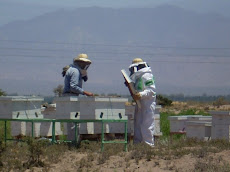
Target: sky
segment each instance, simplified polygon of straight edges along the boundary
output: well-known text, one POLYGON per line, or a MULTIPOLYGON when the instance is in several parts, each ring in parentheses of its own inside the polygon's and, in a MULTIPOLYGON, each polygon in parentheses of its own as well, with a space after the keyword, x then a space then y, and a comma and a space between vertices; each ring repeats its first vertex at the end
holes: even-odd
MULTIPOLYGON (((172 5, 200 13, 216 13, 229 18, 230 16, 230 0, 64 0, 66 1, 60 0, 0 0, 0 27, 6 24, 20 20, 28 20, 41 15, 55 11, 59 9, 74 9, 82 7, 89 7, 93 6, 113 8, 147 8, 145 7, 153 8, 157 6, 167 4, 172 5)), ((202 64, 199 65, 197 65, 200 71, 196 71, 197 76, 199 76, 195 78, 198 79, 201 86, 206 86, 208 82, 212 81, 212 85, 220 86, 222 81, 220 77, 216 73, 209 75, 208 79, 202 70, 203 66, 202 64), (213 76, 216 74, 218 76, 213 76)), ((166 77, 170 77, 172 74, 173 82, 182 82, 179 80, 186 80, 189 76, 184 74, 184 78, 173 78, 173 74, 171 71, 171 67, 169 64, 168 68, 166 64, 161 65, 167 68, 162 69, 160 66, 154 70, 155 74, 160 78, 157 79, 161 80, 161 73, 164 72, 160 70, 168 71, 167 72, 170 76, 166 77)), ((183 73, 183 71, 193 71, 193 66, 179 64, 175 65, 178 73, 183 73)), ((190 92, 189 87, 197 86, 194 81, 193 85, 189 83, 184 83, 184 85, 188 87, 188 92, 190 92)), ((229 67, 227 66, 222 67, 224 71, 229 71, 229 67)), ((188 72, 190 77, 193 78, 194 73, 188 72)), ((225 86, 229 84, 227 79, 225 81, 225 86)), ((221 66, 215 66, 217 71, 221 66)), ((204 93, 206 88, 205 88, 200 92, 204 93)), ((93 65, 89 70, 94 70, 93 65)), ((38 77, 34 77, 34 80, 38 80, 38 77)), ((210 70, 214 67, 210 65, 210 69, 210 70)), ((2 84, 0 82, 0 90, 2 84)), ((180 90, 176 90, 178 94, 180 90)), ((116 81, 115 83, 120 83, 116 81)), ((175 84, 175 89, 177 86, 175 84)), ((116 75, 120 75, 120 73, 116 75)), ((100 83, 100 79, 98 82, 100 83)))
POLYGON ((211 12, 220 14, 226 16, 230 17, 230 0, 64 0, 66 1, 60 0, 0 0, 0 26, 18 20, 27 20, 40 15, 60 9, 64 8, 65 9, 72 9, 82 7, 87 7, 96 6, 100 7, 121 8, 130 8, 151 7, 155 7, 161 5, 168 4, 173 5, 198 12, 203 13, 211 12))

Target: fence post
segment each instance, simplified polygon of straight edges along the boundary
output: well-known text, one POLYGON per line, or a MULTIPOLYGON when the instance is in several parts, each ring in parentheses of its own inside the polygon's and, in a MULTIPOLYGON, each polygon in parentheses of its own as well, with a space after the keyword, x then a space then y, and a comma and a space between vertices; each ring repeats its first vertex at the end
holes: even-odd
POLYGON ((78 139, 78 134, 77 123, 75 121, 75 139, 74 137, 75 143, 76 148, 77 147, 78 139))
POLYGON ((104 121, 102 119, 101 124, 102 122, 102 127, 101 140, 101 150, 103 153, 104 149, 104 121))
POLYGON ((34 123, 32 119, 32 138, 34 138, 34 123))
POLYGON ((5 143, 6 146, 7 136, 7 121, 5 119, 4 123, 5 121, 5 126, 4 135, 5 139, 4 137, 5 143))
POLYGON ((53 120, 52 123, 52 145, 55 141, 55 120, 53 120))
POLYGON ((125 123, 125 150, 127 153, 127 120, 125 123))

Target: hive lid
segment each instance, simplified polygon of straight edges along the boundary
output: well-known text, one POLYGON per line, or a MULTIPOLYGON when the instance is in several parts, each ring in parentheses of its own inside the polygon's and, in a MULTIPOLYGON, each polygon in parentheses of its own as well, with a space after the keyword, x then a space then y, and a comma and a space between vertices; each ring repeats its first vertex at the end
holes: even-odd
POLYGON ((186 125, 198 125, 211 126, 212 124, 212 122, 202 121, 188 121, 187 120, 186 125))
POLYGON ((44 98, 33 96, 0 96, 0 101, 44 101, 44 98))
POLYGON ((187 118, 187 116, 181 116, 183 115, 179 116, 169 116, 168 119, 171 120, 186 120, 187 118))
POLYGON ((80 102, 84 101, 88 101, 91 102, 89 101, 100 102, 127 102, 128 100, 128 98, 114 97, 98 97, 100 96, 94 97, 88 97, 72 96, 67 96, 65 97, 56 97, 54 100, 55 102, 60 101, 82 101, 80 102))
POLYGON ((203 117, 202 115, 180 115, 178 116, 169 116, 168 119, 171 120, 186 120, 190 118, 194 118, 203 117))
POLYGON ((199 120, 211 120, 212 118, 212 116, 205 116, 199 115, 201 116, 197 115, 193 115, 195 116, 188 116, 188 120, 196 119, 199 120))

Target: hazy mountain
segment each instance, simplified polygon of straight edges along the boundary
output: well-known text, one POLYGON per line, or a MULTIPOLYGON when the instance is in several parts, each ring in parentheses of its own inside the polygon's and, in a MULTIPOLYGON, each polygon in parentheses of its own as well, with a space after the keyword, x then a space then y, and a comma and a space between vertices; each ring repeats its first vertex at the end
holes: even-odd
MULTIPOLYGON (((186 66, 183 64, 167 64, 161 63, 156 65, 156 61, 161 60, 170 60, 184 61, 183 55, 203 55, 208 58, 199 58, 195 61, 218 61, 217 57, 211 59, 208 57, 229 56, 229 49, 216 49, 219 48, 229 48, 230 42, 230 19, 217 14, 199 14, 176 7, 172 6, 161 6, 156 8, 117 9, 93 7, 87 8, 79 8, 71 11, 61 10, 39 16, 27 21, 16 21, 0 27, 0 36, 1 40, 11 40, 9 41, 0 41, 1 50, 0 57, 0 80, 2 89, 11 92, 18 92, 25 93, 27 89, 31 92, 52 94, 52 89, 63 82, 60 72, 63 66, 72 62, 72 58, 82 52, 86 52, 94 62, 89 71, 90 80, 86 87, 92 89, 96 88, 100 92, 114 92, 115 89, 119 92, 128 92, 123 83, 123 79, 120 73, 120 69, 127 68, 134 57, 140 56, 148 60, 156 75, 159 92, 180 92, 192 93, 201 87, 208 92, 208 88, 215 88, 211 93, 218 93, 220 86, 222 91, 229 86, 228 81, 219 79, 226 77, 230 71, 228 66, 215 65, 207 64, 208 65, 193 64, 186 66), (20 89, 11 82, 19 80, 20 89), (167 54, 176 54, 173 57, 167 56, 167 54), (8 87, 8 81, 12 84, 8 87), (197 49, 186 49, 186 47, 197 49), (104 88, 99 88, 102 84, 104 88), (171 47, 181 47, 179 48, 170 48, 171 47), (211 73, 214 72, 214 77, 211 73)), ((224 62, 226 59, 220 59, 224 62)))
POLYGON ((70 11, 60 10, 40 16, 28 21, 19 21, 8 24, 0 28, 0 33, 5 39, 22 40, 48 41, 52 40, 57 41, 76 41, 81 40, 81 42, 104 42, 127 43, 131 41, 137 43, 157 43, 157 45, 169 45, 215 47, 221 47, 229 45, 230 41, 228 37, 226 37, 230 28, 230 19, 214 14, 199 15, 195 13, 187 11, 177 7, 171 6, 161 6, 156 8, 128 9, 118 9, 94 7, 88 8, 81 8, 70 11))

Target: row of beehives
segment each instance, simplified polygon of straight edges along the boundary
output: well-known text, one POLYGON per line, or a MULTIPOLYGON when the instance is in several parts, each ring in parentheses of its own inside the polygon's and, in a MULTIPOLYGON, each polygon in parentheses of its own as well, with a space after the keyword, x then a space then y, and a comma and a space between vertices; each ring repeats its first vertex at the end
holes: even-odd
MULTIPOLYGON (((125 103, 129 100, 125 98, 97 97, 58 97, 54 99, 54 104, 49 105, 45 108, 41 108, 42 103, 44 100, 43 98, 14 96, 12 97, 0 97, 0 118, 28 119, 95 119, 128 119, 128 133, 133 134, 133 120, 134 106, 125 106, 125 103)), ((11 127, 12 135, 15 136, 20 134, 25 135, 31 135, 32 130, 30 122, 11 122, 11 127)), ((52 123, 48 122, 38 122, 34 124, 34 133, 33 133, 35 137, 46 136, 52 136, 52 123)), ((80 125, 79 130, 80 134, 101 134, 101 123, 84 123, 80 125)), ((63 130, 65 135, 70 135, 74 129, 74 125, 71 123, 67 123, 61 124, 56 121, 55 130, 55 134, 59 135, 63 134, 63 130)), ((105 123, 105 133, 124 133, 124 123, 105 123)), ((161 107, 157 107, 156 112, 155 128, 157 132, 156 135, 161 135, 160 129, 159 108, 161 107)))
MULTIPOLYGON (((132 136, 134 132, 134 116, 135 106, 131 105, 124 105, 129 100, 121 98, 102 98, 92 99, 86 98, 68 97, 60 97, 55 99, 56 108, 47 108, 44 113, 44 118, 51 118, 50 116, 52 115, 52 118, 58 119, 64 119, 68 118, 73 119, 128 119, 128 134, 129 132, 132 136), (69 116, 63 116, 63 114, 67 114, 69 116), (92 118, 92 113, 94 115, 92 118)), ((101 134, 101 123, 85 123, 80 124, 79 133, 82 134, 101 134)), ((105 123, 104 133, 124 133, 124 123, 105 123)), ((160 116, 159 111, 162 106, 156 106, 155 123, 155 135, 158 136, 163 135, 160 131, 160 116)), ((68 133, 72 135, 68 138, 73 138, 72 131, 74 127, 73 124, 65 124, 64 128, 66 132, 64 134, 68 133)))
POLYGON ((230 112, 228 111, 210 111, 211 116, 193 115, 175 116, 171 116, 169 117, 170 123, 170 132, 171 134, 182 133, 186 133, 186 137, 191 138, 197 138, 202 140, 219 139, 226 139, 230 141, 230 112))

